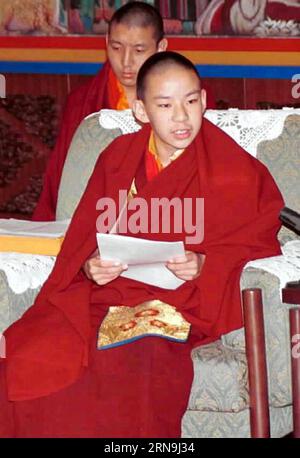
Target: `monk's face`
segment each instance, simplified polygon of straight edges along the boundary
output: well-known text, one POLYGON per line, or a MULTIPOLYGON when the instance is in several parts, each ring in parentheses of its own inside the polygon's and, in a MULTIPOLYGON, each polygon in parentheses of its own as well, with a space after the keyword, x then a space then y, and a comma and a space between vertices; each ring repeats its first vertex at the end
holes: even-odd
POLYGON ((171 156, 175 151, 187 148, 193 141, 200 129, 202 121, 203 114, 206 107, 206 93, 200 86, 200 81, 196 74, 191 70, 182 67, 175 64, 160 69, 154 70, 149 74, 146 80, 144 102, 140 101, 135 102, 134 107, 137 118, 143 122, 150 122, 152 126, 156 145, 159 154, 165 157, 171 156))
POLYGON ((165 50, 167 44, 164 38, 158 45, 155 39, 153 27, 142 27, 132 26, 130 28, 127 24, 117 23, 112 23, 111 30, 107 38, 107 53, 108 59, 117 78, 122 85, 126 88, 135 87, 138 71, 147 58, 157 52, 165 50))

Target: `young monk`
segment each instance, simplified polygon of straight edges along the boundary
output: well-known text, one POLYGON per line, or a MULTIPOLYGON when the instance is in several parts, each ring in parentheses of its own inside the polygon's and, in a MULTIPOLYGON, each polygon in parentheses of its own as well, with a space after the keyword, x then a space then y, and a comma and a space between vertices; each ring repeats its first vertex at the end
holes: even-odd
POLYGON ((45 173, 42 193, 39 200, 32 219, 38 221, 54 220, 59 186, 63 167, 72 138, 79 124, 86 116, 103 108, 124 109, 131 107, 136 92, 136 79, 139 68, 148 57, 157 52, 165 50, 167 46, 167 41, 164 37, 163 22, 161 15, 154 7, 146 3, 137 1, 123 6, 114 13, 110 22, 107 38, 107 61, 99 73, 87 83, 72 91, 68 98, 62 119, 60 132, 54 149, 52 153, 45 173))
MULTIPOLYGON (((191 349, 219 338, 223 334, 243 326, 238 280, 244 266, 251 259, 280 254, 276 235, 280 225, 277 215, 284 204, 281 195, 266 167, 247 153, 222 131, 203 118, 205 95, 198 74, 189 60, 177 53, 163 52, 151 56, 140 69, 137 81, 137 99, 133 104, 136 117, 146 125, 139 132, 119 137, 100 156, 85 193, 77 209, 53 271, 34 304, 6 333, 7 357, 0 365, 0 437, 179 437, 181 433, 181 419, 186 409, 193 377, 191 349), (117 204, 120 190, 137 193, 137 197, 147 202, 149 210, 154 198, 177 199, 181 202, 188 198, 195 202, 198 197, 204 198, 204 239, 189 240, 185 224, 179 232, 177 221, 171 218, 170 231, 150 231, 151 213, 148 222, 148 231, 136 232, 135 228, 128 229, 126 235, 161 241, 184 241, 185 257, 168 260, 167 267, 183 284, 175 290, 161 288, 119 276, 128 266, 103 261, 93 254, 96 249, 96 226, 104 211, 99 211, 99 198, 109 198, 117 204), (159 337, 147 337, 115 348, 96 350, 98 330, 110 306, 135 306, 153 300, 173 306, 192 326, 187 342, 175 342, 159 337)), ((128 219, 135 212, 128 207, 128 219)), ((164 220, 165 214, 161 208, 160 221, 164 220)))

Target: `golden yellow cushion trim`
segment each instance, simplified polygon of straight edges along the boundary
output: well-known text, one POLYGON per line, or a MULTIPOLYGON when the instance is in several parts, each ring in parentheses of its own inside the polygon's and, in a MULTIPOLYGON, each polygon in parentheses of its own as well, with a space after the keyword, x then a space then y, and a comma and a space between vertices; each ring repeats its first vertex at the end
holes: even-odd
POLYGON ((9 251, 10 252, 15 252, 36 254, 57 256, 61 248, 64 238, 64 237, 53 238, 41 237, 28 237, 22 236, 0 235, 0 251, 3 252, 9 251))

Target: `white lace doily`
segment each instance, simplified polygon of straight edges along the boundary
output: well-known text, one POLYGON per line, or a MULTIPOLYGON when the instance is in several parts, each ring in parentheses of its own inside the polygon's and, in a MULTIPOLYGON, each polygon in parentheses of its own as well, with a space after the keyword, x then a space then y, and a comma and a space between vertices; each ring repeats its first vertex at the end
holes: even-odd
POLYGON ((99 122, 101 126, 107 129, 114 129, 118 128, 125 134, 136 132, 142 128, 136 121, 132 113, 132 110, 130 109, 118 111, 116 110, 104 109, 99 112, 99 122))
POLYGON ((286 117, 292 114, 296 114, 300 115, 300 109, 284 108, 280 110, 241 110, 237 109, 221 110, 207 110, 204 116, 234 139, 240 146, 244 148, 247 152, 256 157, 258 144, 262 141, 275 139, 281 134, 286 117))
POLYGON ((9 286, 15 294, 20 294, 29 289, 35 289, 42 286, 52 271, 56 258, 57 257, 52 256, 34 255, 30 254, 7 252, 0 252, 0 269, 5 272, 9 286))
POLYGON ((266 271, 274 275, 280 279, 280 289, 284 288, 287 282, 292 281, 300 280, 300 240, 295 240, 287 242, 282 248, 283 255, 251 261, 244 268, 251 267, 258 268, 266 271))
MULTIPOLYGON (((227 110, 207 110, 204 116, 234 139, 237 143, 253 156, 257 156, 257 147, 260 142, 264 140, 271 140, 276 138, 281 134, 286 117, 292 114, 296 114, 300 115, 300 109, 285 108, 280 110, 240 110, 235 108, 227 110)), ((113 129, 120 128, 123 134, 137 132, 141 127, 136 121, 130 109, 121 111, 104 109, 99 112, 99 122, 101 126, 107 129, 113 129)))
MULTIPOLYGON (((17 294, 21 294, 28 289, 35 289, 42 286, 52 271, 56 258, 53 256, 47 256, 18 253, 0 252, 0 269, 4 271, 6 275, 8 283, 13 292, 17 294)), ((250 261, 245 267, 250 267, 262 269, 274 275, 280 279, 280 288, 284 287, 288 281, 300 280, 300 240, 294 240, 286 243, 282 248, 283 255, 250 261)))

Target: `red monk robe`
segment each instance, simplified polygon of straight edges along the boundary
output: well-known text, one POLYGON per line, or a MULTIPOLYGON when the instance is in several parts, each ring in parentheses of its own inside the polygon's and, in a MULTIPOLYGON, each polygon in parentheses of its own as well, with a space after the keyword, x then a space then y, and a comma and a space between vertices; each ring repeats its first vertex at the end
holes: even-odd
MULTIPOLYGON (((148 125, 137 133, 118 137, 100 156, 85 193, 77 209, 53 271, 41 291, 34 305, 6 331, 7 358, 0 366, 0 437, 176 437, 180 435, 180 422, 187 405, 193 374, 190 353, 192 347, 217 339, 221 335, 242 326, 239 280, 244 265, 251 259, 276 255, 281 252, 276 237, 280 224, 277 216, 284 203, 276 185, 264 165, 246 153, 229 137, 204 119, 200 132, 191 145, 173 162, 148 183, 141 179, 141 168, 144 163, 150 132, 148 125), (119 190, 129 190, 135 176, 139 196, 150 202, 150 198, 201 197, 205 199, 204 239, 202 243, 185 245, 186 250, 207 254, 200 277, 194 280, 186 282, 176 290, 166 290, 121 277, 104 286, 99 286, 86 278, 81 269, 85 261, 96 248, 96 220, 99 215, 95 205, 100 197, 112 197, 117 203, 119 190), (96 350, 96 333, 109 305, 132 306, 153 299, 159 299, 176 307, 193 326, 188 343, 175 343, 159 337, 149 337, 112 349, 96 350), (7 385, 8 395, 3 385, 7 385)), ((165 241, 185 240, 185 232, 165 234, 129 234, 134 236, 165 241)))
MULTIPOLYGON (((106 62, 102 70, 90 81, 71 92, 68 97, 61 123, 61 127, 55 147, 51 154, 44 177, 42 192, 34 212, 32 219, 36 221, 48 221, 55 220, 56 209, 59 186, 66 157, 73 136, 77 128, 83 119, 90 114, 105 108, 116 109, 120 110, 129 108, 123 89, 115 77, 108 62, 106 62)), ((207 108, 215 108, 215 103, 211 89, 204 85, 203 88, 207 90, 207 108)))

